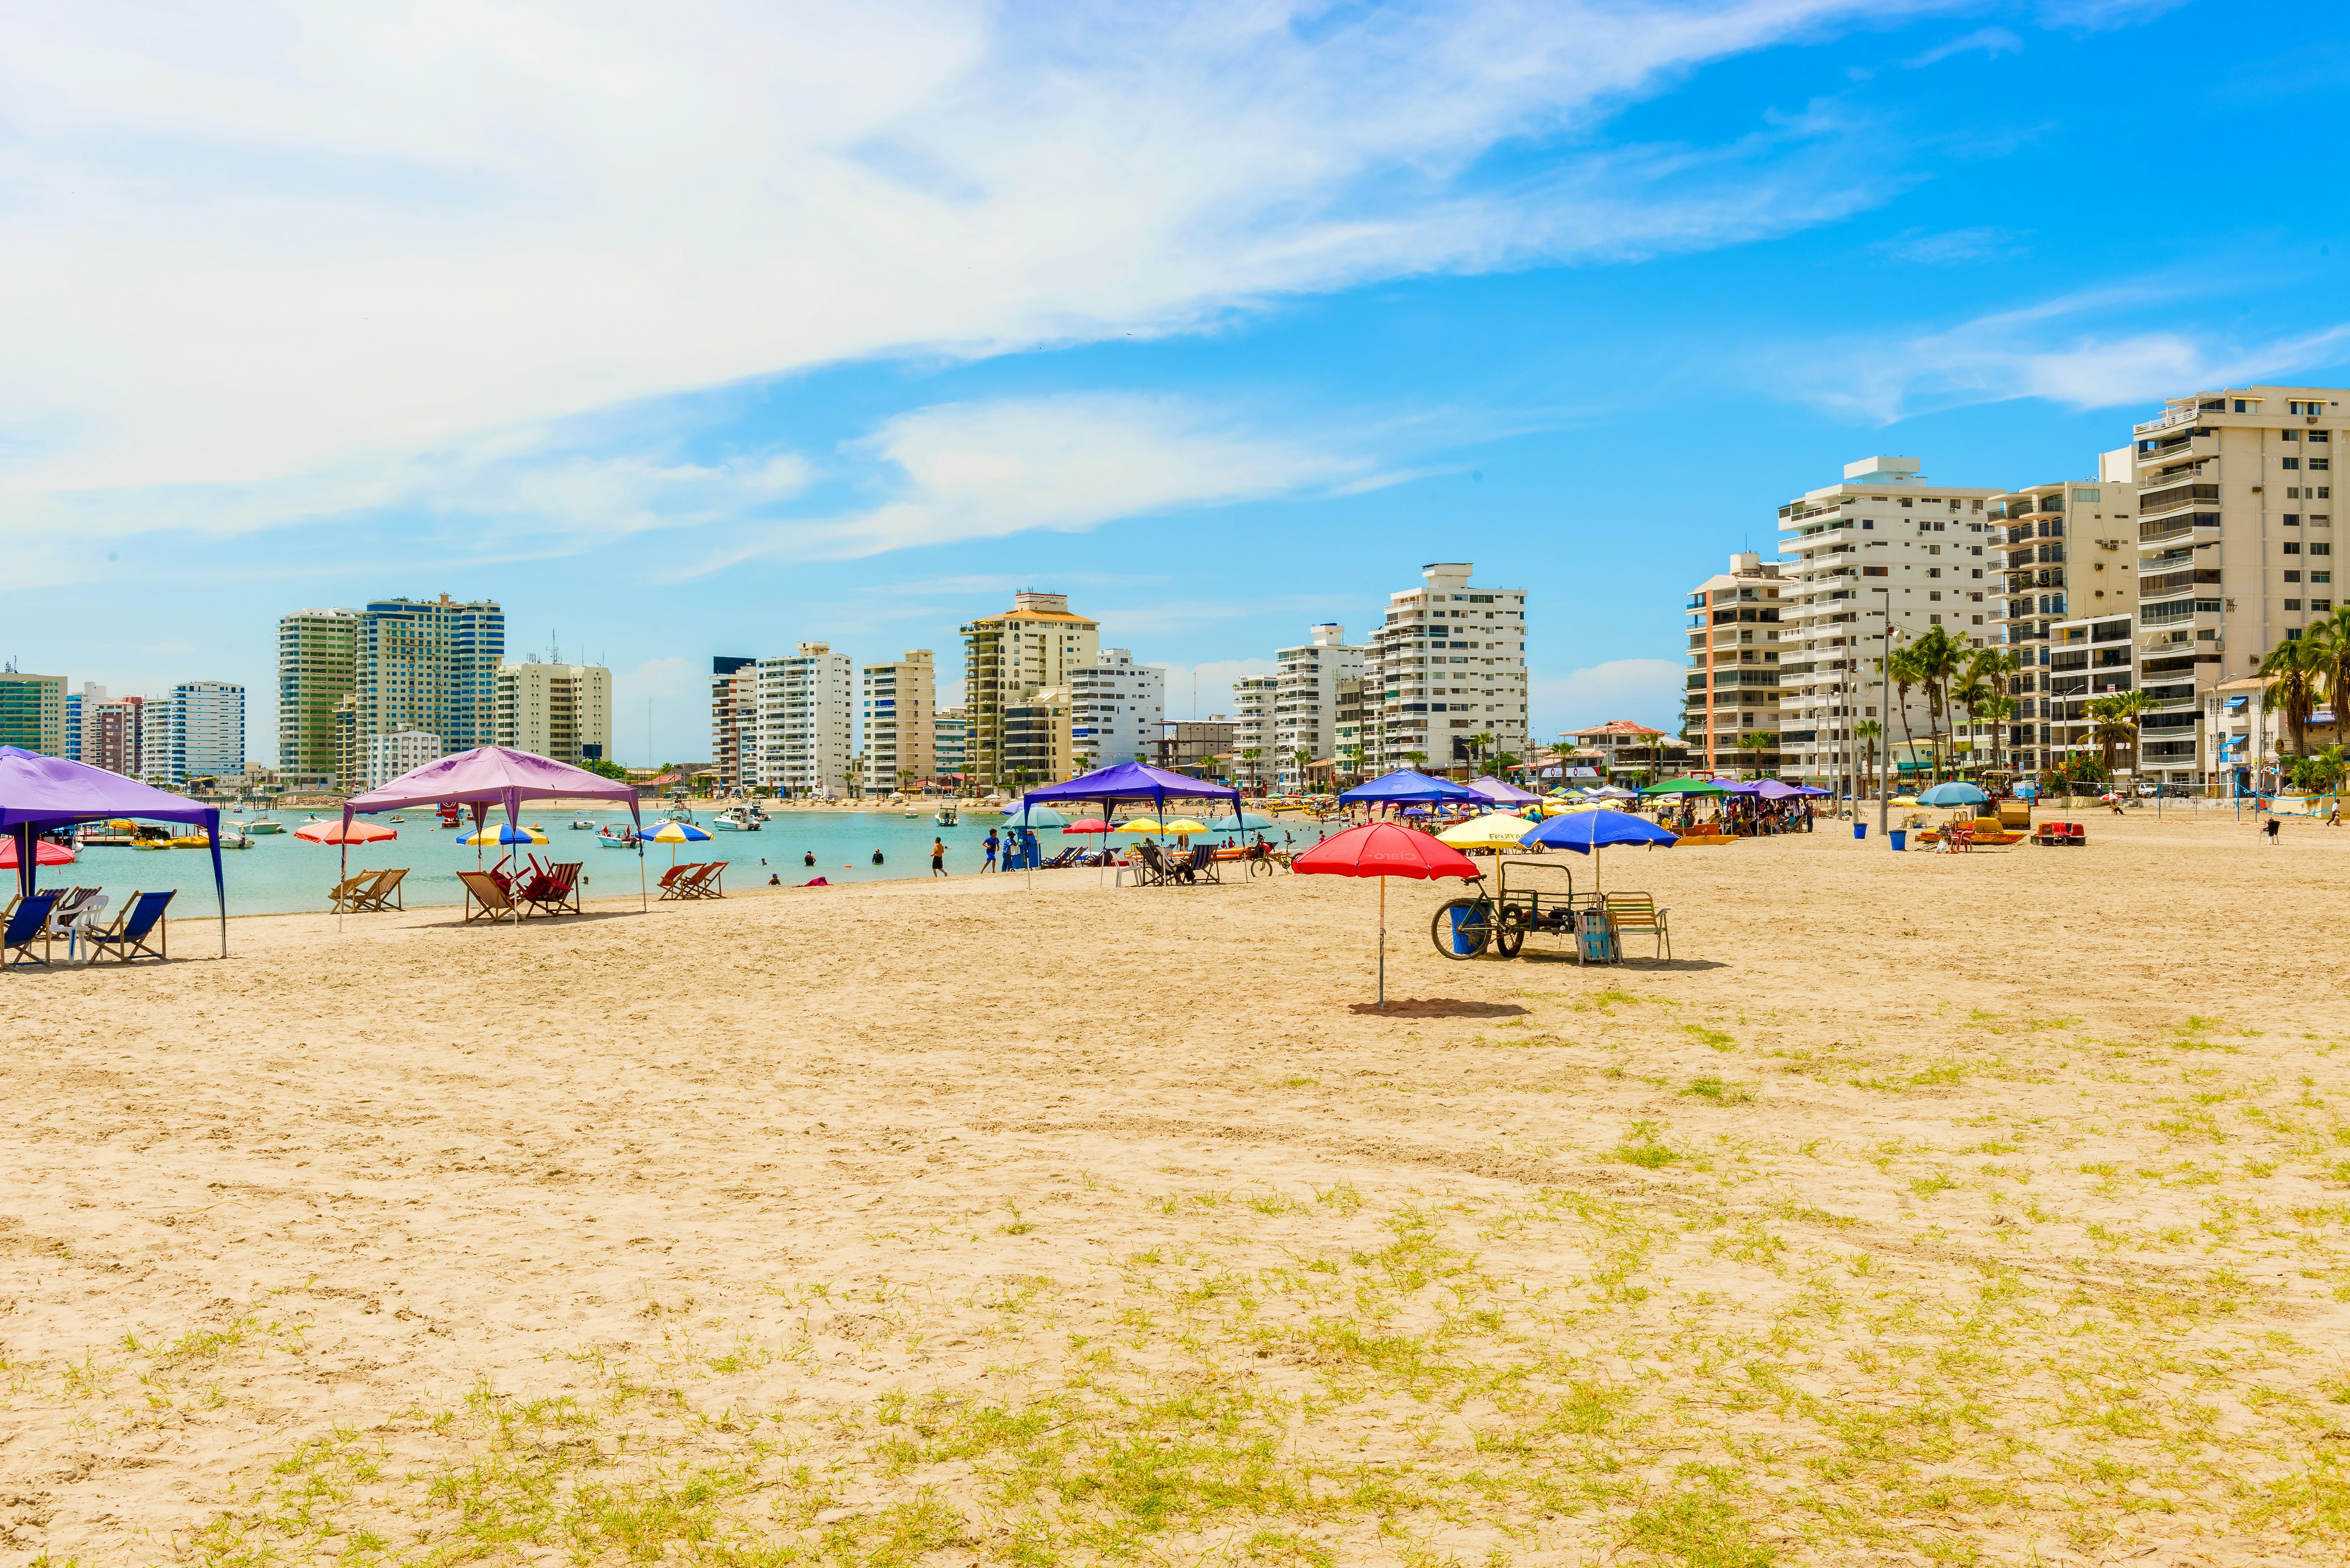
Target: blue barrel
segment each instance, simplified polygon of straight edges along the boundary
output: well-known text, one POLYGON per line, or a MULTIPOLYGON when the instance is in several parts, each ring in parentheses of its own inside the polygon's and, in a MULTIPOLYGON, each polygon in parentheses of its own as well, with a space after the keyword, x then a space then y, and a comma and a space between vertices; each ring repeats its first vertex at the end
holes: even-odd
POLYGON ((1853 833, 1856 840, 1862 840, 1866 838, 1866 824, 1862 822, 1856 822, 1853 826, 1853 833))
POLYGON ((1480 907, 1453 907, 1451 911, 1452 951, 1457 955, 1464 957, 1475 956, 1482 949, 1482 944, 1489 933, 1485 909, 1480 907))
POLYGON ((1906 846, 1907 830, 1894 829, 1888 832, 1889 847, 1894 852, 1905 852, 1906 846))

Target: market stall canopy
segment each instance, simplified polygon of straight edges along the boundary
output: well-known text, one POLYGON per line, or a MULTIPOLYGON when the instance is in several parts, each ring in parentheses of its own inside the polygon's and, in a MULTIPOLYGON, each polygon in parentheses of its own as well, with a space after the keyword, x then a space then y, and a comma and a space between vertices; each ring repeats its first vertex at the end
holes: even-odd
POLYGON ((0 830, 16 842, 19 890, 28 897, 35 891, 38 857, 34 842, 46 831, 89 821, 128 818, 202 824, 209 838, 220 911, 222 955, 226 956, 225 891, 220 845, 218 809, 151 787, 96 766, 0 744, 0 830))
POLYGON ((1491 798, 1473 789, 1409 769, 1399 769, 1343 793, 1338 798, 1343 804, 1366 805, 1457 802, 1471 804, 1488 804, 1491 798))
MULTIPOLYGON (((1098 769, 1064 782, 1024 792, 1024 803, 1069 802, 1097 803, 1104 816, 1114 815, 1117 802, 1150 803, 1155 817, 1165 818, 1169 800, 1214 800, 1227 803, 1234 812, 1240 809, 1241 793, 1237 788, 1172 773, 1138 763, 1127 763, 1098 769)), ((1042 814, 1030 820, 1043 822, 1042 814)))
POLYGON ((1491 800, 1504 804, 1522 805, 1537 800, 1541 796, 1487 775, 1471 781, 1467 787, 1491 800))

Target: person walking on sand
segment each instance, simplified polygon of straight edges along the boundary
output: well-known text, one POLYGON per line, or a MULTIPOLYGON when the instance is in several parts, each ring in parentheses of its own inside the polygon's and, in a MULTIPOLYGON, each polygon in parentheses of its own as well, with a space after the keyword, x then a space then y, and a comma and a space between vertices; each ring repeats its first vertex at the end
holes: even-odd
POLYGON ((2280 820, 2272 814, 2267 819, 2262 829, 2267 843, 2271 846, 2274 846, 2279 842, 2280 820))
POLYGON ((931 862, 933 877, 944 877, 948 876, 943 867, 945 850, 941 837, 934 837, 931 862))
POLYGON ((995 828, 990 827, 983 845, 984 858, 982 869, 983 873, 995 871, 1000 843, 995 828))

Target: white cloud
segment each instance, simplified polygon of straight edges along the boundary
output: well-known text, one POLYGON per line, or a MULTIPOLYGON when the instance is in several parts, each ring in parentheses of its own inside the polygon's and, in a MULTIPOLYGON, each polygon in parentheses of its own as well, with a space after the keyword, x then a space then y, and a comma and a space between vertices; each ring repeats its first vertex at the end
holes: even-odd
MULTIPOLYGON (((907 547, 1002 537, 1033 529, 1081 533, 1109 520, 1367 482, 1376 472, 1367 461, 1330 452, 1307 441, 1256 433, 1214 419, 1179 399, 1114 395, 1068 395, 935 406, 898 417, 855 447, 854 456, 885 464, 897 494, 879 504, 831 518, 787 521, 748 530, 744 541, 692 566, 695 576, 756 556, 856 557, 907 547)), ((1161 541, 1180 564, 1193 565, 1180 536, 1161 541)), ((1148 536, 1132 542, 1148 552, 1148 536)))
POLYGON ((2175 286, 2133 285, 2069 296, 1905 338, 1855 340, 1842 347, 1818 345, 1792 380, 1783 363, 1773 363, 1777 386, 1810 401, 1857 419, 1887 423, 1930 409, 2035 396, 2079 409, 2115 407, 2210 387, 2243 384, 2337 363, 2350 348, 2350 325, 2253 341, 2227 340, 2210 334, 2132 331, 2106 327, 2100 318, 2187 293, 2175 286))
POLYGON ((1555 676, 1537 674, 1531 676, 1529 706, 1534 737, 1542 742, 1571 731, 1617 719, 1627 719, 1676 735, 1679 732, 1686 671, 1682 665, 1664 659, 1616 659, 1555 676))
POLYGON ((1986 27, 1950 40, 1902 62, 1907 68, 1921 68, 1961 54, 1981 51, 1989 57, 1995 58, 2002 53, 2022 53, 2023 47, 2022 39, 2011 30, 2002 27, 1986 27))
POLYGON ((1206 719, 1220 715, 1230 719, 1233 711, 1232 684, 1241 680, 1275 674, 1275 664, 1268 658, 1248 658, 1185 664, 1143 660, 1165 670, 1165 717, 1170 720, 1206 719))
POLYGON ((1925 265, 1950 265, 2007 259, 2024 254, 2020 235, 2008 230, 1985 226, 1935 233, 1913 229, 1871 245, 1871 250, 1897 260, 1925 265))
POLYGON ((2148 21, 2188 4, 2192 0, 2045 0, 2039 9, 2039 19, 2043 26, 2083 32, 2108 30, 2148 21))
MULTIPOLYGON (((817 0, 785 7, 715 0, 656 6, 404 0, 351 9, 254 0, 196 8, 31 3, 14 8, 1 67, 0 503, 64 492, 318 477, 322 504, 411 454, 676 390, 916 347, 961 352, 1181 327, 1263 297, 1399 275, 1654 252, 1776 232, 1881 198, 1890 186, 1840 161, 1875 157, 1846 126, 1797 122, 1713 154, 1669 149, 1568 158, 1537 182, 1495 185, 1479 161, 1502 145, 1586 128, 1617 104, 1700 64, 1859 14, 1914 9, 1915 0, 1446 3, 1333 13, 1302 0, 1133 7, 996 7, 973 0, 817 0)), ((587 470, 515 502, 577 514, 583 493, 629 477, 587 470)))

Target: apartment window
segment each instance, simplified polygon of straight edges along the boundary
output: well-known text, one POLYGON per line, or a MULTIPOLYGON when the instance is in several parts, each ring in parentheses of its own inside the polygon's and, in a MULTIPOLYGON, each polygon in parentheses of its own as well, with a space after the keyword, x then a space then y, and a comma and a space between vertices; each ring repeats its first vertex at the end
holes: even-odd
POLYGON ((2313 457, 2308 460, 2307 468, 2312 471, 2330 472, 2330 459, 2313 457))
MULTIPOLYGON (((2293 429, 2286 429, 2279 431, 2280 438, 2286 441, 2297 441, 2300 438, 2300 432, 2293 429)), ((2294 404, 2293 411, 2299 412, 2298 406, 2294 404)))
POLYGON ((1860 524, 1864 530, 1873 529, 1873 520, 1864 519, 1860 524))
POLYGON ((2301 466, 2301 460, 2294 456, 2283 456, 2279 459, 2279 464, 2281 468, 2288 471, 2298 470, 2301 466))
POLYGON ((2312 556, 2330 556, 2330 543, 2319 541, 2312 541, 2308 546, 2308 554, 2312 556))
POLYGON ((2302 580, 2300 572, 2296 570, 2285 570, 2282 574, 2282 580, 2287 583, 2298 583, 2302 580))
POLYGON ((2330 584, 2330 571, 2325 570, 2311 571, 2308 575, 2308 581, 2314 584, 2330 584))
POLYGON ((2306 440, 2313 443, 2329 443, 2331 439, 2328 431, 2322 430, 2313 430, 2306 432, 2306 440))
POLYGON ((2282 544, 2282 553, 2290 555, 2298 555, 2301 551, 2301 543, 2296 540, 2288 540, 2282 544))
POLYGON ((2243 413, 2251 411, 2248 400, 2234 400, 2233 412, 2243 413))
POLYGON ((2331 611, 2332 607, 2332 600, 2324 598, 2314 598, 2309 601, 2312 611, 2322 612, 2331 611))
MULTIPOLYGON (((2290 611, 2296 611, 2302 608, 2301 599, 2296 598, 2287 598, 2282 601, 2283 609, 2290 611)), ((2288 631, 2288 638, 2296 638, 2298 633, 2292 631, 2288 631)))
POLYGON ((2298 526, 2302 520, 2300 514, 2283 514, 2282 518, 2282 524, 2286 526, 2298 526))
POLYGON ((1905 497, 1901 499, 1899 504, 1905 508, 1908 508, 1912 506, 1912 499, 1905 497))
POLYGON ((1861 570, 1863 576, 1883 576, 1887 575, 1888 568, 1884 566, 1863 566, 1861 570))

